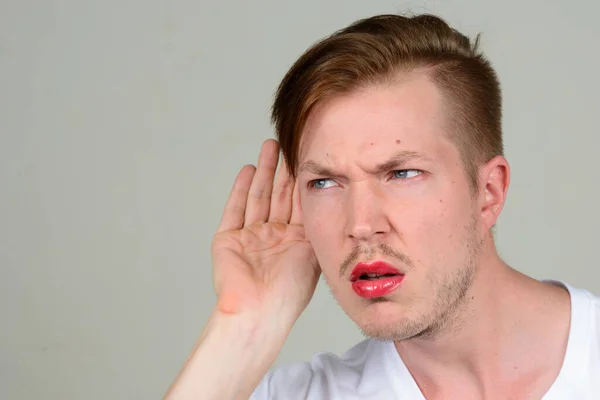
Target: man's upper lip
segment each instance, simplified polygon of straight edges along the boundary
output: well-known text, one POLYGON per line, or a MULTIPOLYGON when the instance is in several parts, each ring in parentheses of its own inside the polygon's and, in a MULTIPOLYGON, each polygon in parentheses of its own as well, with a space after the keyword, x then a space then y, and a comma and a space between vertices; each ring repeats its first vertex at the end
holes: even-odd
POLYGON ((362 262, 358 263, 354 268, 351 273, 350 280, 353 282, 359 279, 361 275, 368 274, 387 275, 391 274, 398 275, 403 275, 402 272, 390 264, 383 261, 374 261, 368 263, 362 262))

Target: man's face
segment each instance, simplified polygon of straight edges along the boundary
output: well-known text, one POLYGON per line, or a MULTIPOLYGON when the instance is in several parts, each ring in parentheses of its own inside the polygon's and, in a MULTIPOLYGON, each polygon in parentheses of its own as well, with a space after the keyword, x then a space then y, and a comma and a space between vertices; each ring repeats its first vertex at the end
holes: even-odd
POLYGON ((333 98, 319 105, 309 116, 300 147, 298 178, 303 219, 307 236, 312 244, 331 291, 343 309, 367 336, 397 340, 436 334, 464 298, 472 280, 482 239, 476 199, 473 195, 458 151, 446 132, 440 91, 421 73, 395 85, 370 87, 354 93, 333 98), (389 266, 394 268, 401 274, 383 276, 389 266))

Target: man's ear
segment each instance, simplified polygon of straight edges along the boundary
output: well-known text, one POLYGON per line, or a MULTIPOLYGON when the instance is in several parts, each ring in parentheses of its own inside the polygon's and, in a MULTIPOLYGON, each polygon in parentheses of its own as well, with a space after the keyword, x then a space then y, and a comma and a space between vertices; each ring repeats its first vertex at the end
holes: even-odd
POLYGON ((482 221, 486 230, 488 230, 495 225, 500 214, 504 206, 510 181, 510 168, 505 157, 501 156, 496 156, 489 161, 483 166, 480 169, 479 193, 481 206, 480 211, 482 221))

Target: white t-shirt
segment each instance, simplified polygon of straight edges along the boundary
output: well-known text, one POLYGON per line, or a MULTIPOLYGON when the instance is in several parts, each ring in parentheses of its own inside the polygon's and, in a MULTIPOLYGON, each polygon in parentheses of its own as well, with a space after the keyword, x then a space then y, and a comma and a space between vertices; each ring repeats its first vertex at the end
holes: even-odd
MULTIPOLYGON (((397 352, 393 342, 389 342, 367 339, 358 344, 339 357, 329 353, 317 353, 310 362, 294 364, 281 367, 269 371, 251 396, 251 400, 278 400, 295 399, 322 400, 326 399, 337 400, 370 399, 426 400, 421 391, 397 352)), ((561 285, 569 289, 571 300, 571 324, 565 358, 558 377, 542 400, 600 400, 600 299, 587 291, 554 281, 549 281, 555 284, 561 285)))

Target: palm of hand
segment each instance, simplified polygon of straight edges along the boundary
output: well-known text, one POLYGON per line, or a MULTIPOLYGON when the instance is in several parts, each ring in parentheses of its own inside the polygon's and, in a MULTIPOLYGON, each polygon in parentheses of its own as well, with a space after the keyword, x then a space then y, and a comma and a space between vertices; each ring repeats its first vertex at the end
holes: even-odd
POLYGON ((305 236, 299 212, 297 192, 284 166, 281 170, 273 187, 274 170, 277 164, 278 148, 275 141, 267 141, 262 149, 257 171, 252 167, 244 167, 237 178, 222 220, 220 228, 213 241, 212 250, 215 287, 219 299, 218 308, 227 313, 277 312, 284 306, 296 316, 305 308, 313 294, 320 271, 313 249, 305 236))

